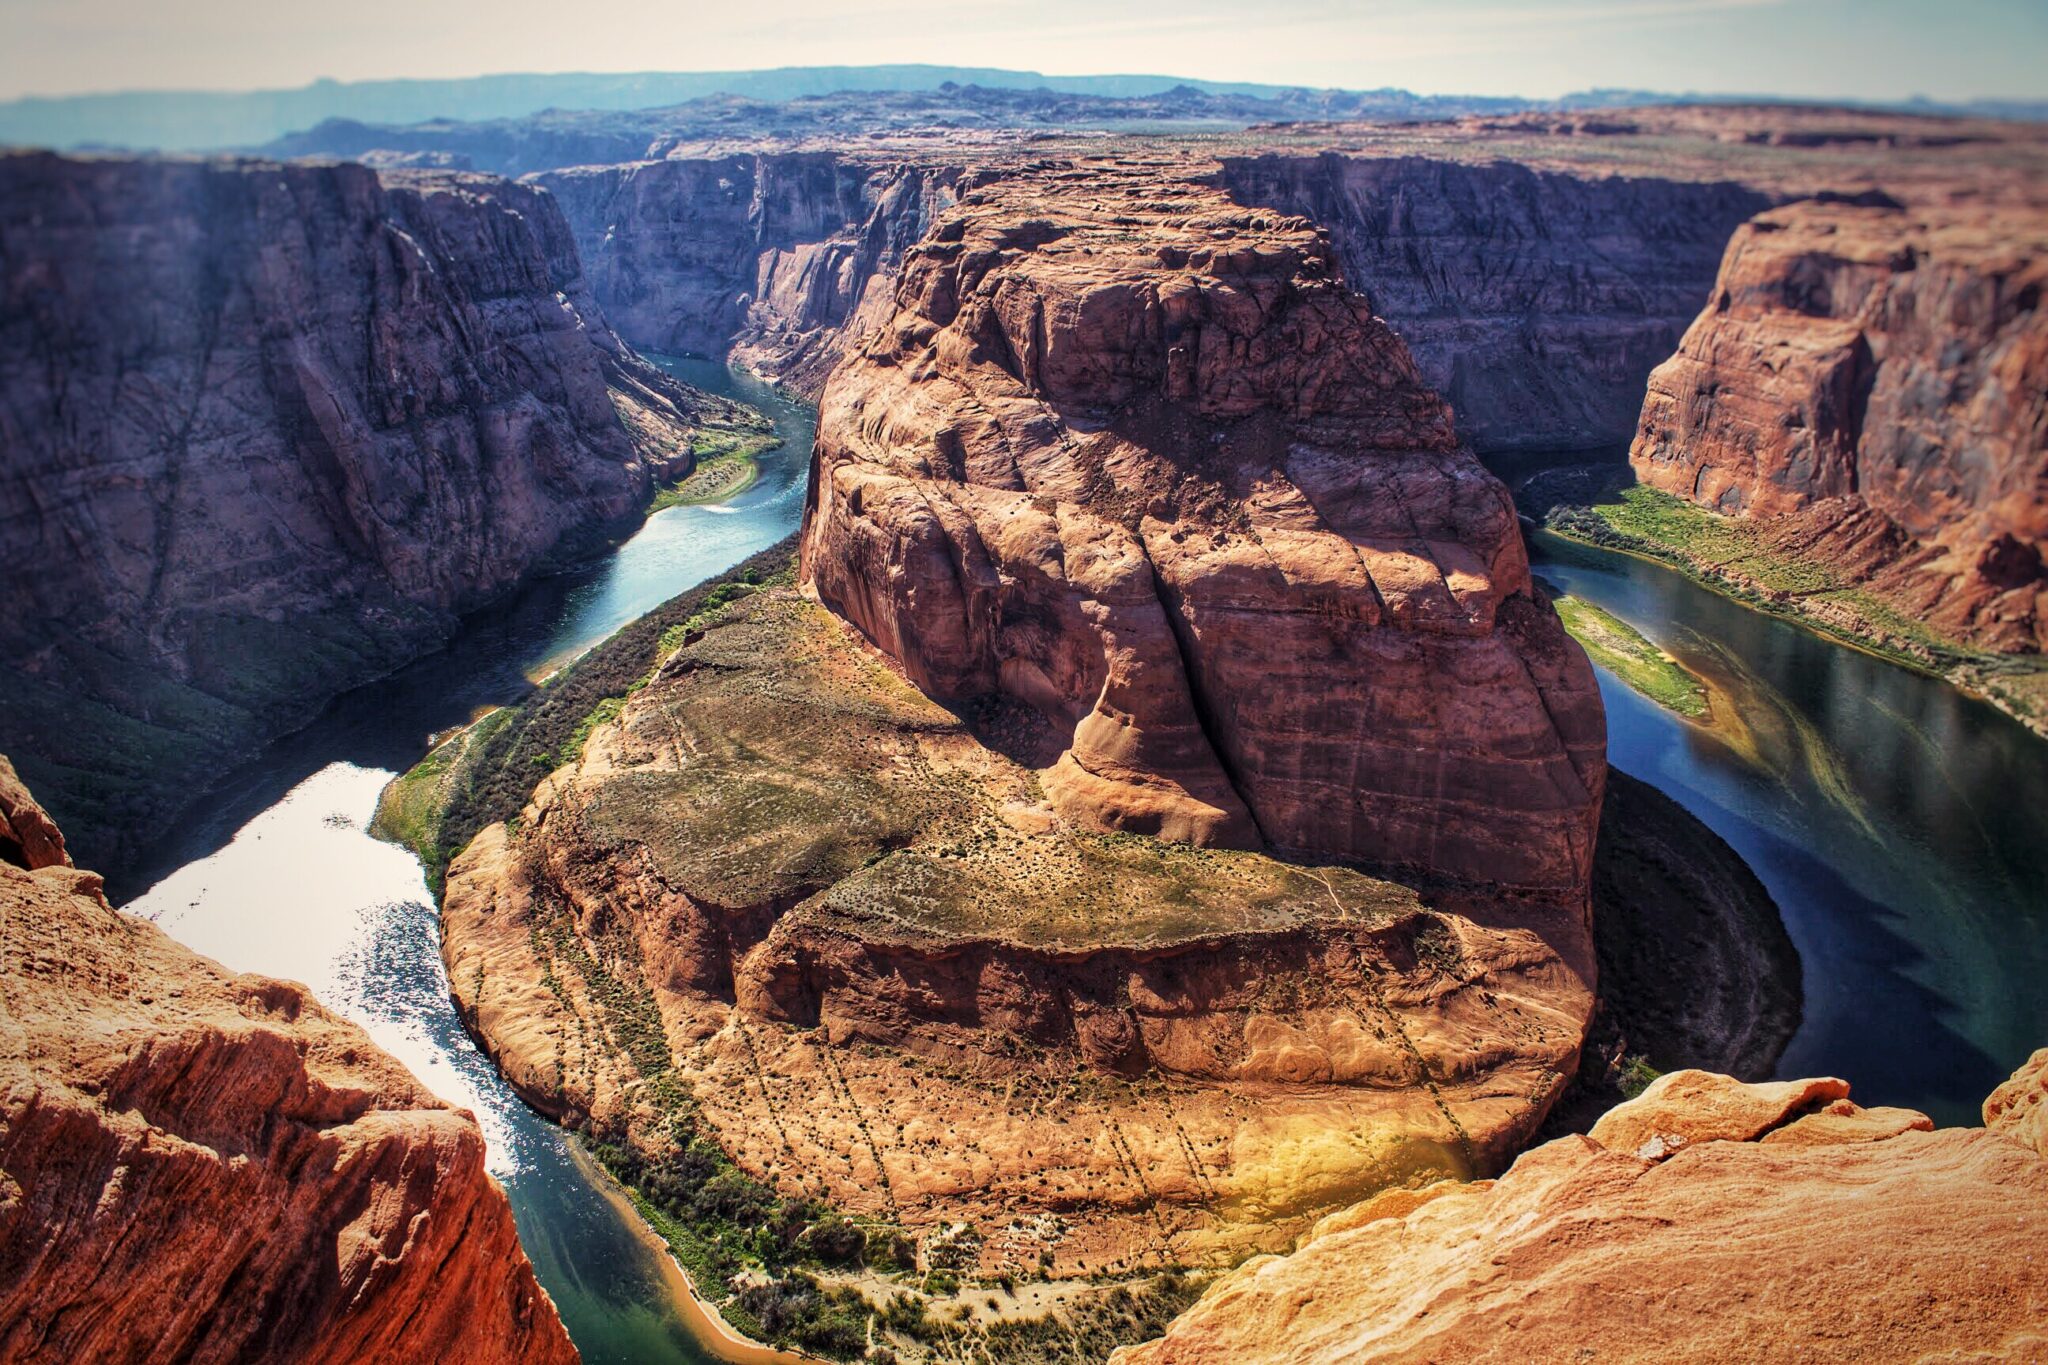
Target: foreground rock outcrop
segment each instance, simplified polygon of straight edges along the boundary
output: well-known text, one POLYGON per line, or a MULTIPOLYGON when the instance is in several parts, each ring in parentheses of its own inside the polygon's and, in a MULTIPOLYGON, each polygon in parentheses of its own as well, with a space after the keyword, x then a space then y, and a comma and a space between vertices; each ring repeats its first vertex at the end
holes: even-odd
POLYGON ((354 1026, 328 1013, 297 984, 229 972, 107 905, 98 876, 72 867, 58 846, 18 833, 50 825, 0 758, 0 815, 16 833, 0 871, 0 1356, 11 1361, 297 1361, 573 1362, 578 1356, 518 1244, 509 1203, 484 1169, 484 1140, 472 1116, 442 1104, 354 1026))
POLYGON ((1458 444, 1448 409, 1420 380, 1404 347, 1340 281, 1328 240, 1303 220, 1247 210, 1159 168, 1104 158, 1048 165, 976 188, 905 261, 894 318, 836 371, 824 395, 802 555, 803 579, 936 698, 1014 707, 1022 724, 1013 743, 1064 818, 1080 826, 1237 847, 1276 846, 1584 904, 1604 765, 1603 715, 1589 665, 1534 589, 1507 492, 1458 444))
POLYGON ((1630 459, 1639 480, 1652 488, 1757 525, 1761 551, 1811 566, 1812 581, 1792 591, 1813 615, 1851 631, 1907 646, 1940 642, 1995 653, 2036 655, 2048 640, 2048 431, 2048 213, 2022 205, 1915 206, 1809 201, 1762 214, 1734 234, 1709 301, 1673 357, 1652 375, 1630 459))
MULTIPOLYGON (((1501 1179, 1394 1193, 1327 1219, 1293 1256, 1255 1261, 1219 1282, 1159 1340, 1117 1353, 1118 1365, 1557 1360, 1652 1361, 1686 1358, 1737 1360, 2029 1360, 2048 1353, 2048 1264, 2038 1252, 2048 1217, 2048 1159, 1987 1104, 1990 1129, 1940 1129, 1914 1111, 1859 1108, 1839 1079, 1747 1085, 1690 1070, 1661 1077, 1638 1099, 1609 1112, 1586 1137, 1566 1137, 1524 1154, 1501 1179)), ((2037 1094, 2045 1054, 2038 1054, 2011 1085, 2037 1094)))
POLYGON ((0 585, 0 662, 11 682, 0 708, 0 736, 88 858, 114 872, 221 768, 316 712, 327 698, 446 638, 458 615, 502 592, 544 561, 596 545, 641 513, 657 474, 688 472, 690 428, 738 415, 660 375, 618 341, 588 293, 568 227, 547 195, 486 177, 378 175, 361 167, 66 158, 28 153, 0 157, 0 585))

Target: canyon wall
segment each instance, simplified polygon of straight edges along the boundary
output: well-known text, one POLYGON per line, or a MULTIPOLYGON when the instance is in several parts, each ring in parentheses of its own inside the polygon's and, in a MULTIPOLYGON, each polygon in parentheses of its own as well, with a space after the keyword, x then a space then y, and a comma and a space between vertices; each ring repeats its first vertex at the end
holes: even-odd
POLYGON ((2048 1053, 2040 1051, 1986 1105, 1987 1129, 1939 1129, 1912 1110, 1859 1108, 1838 1079, 1747 1085, 1699 1071, 1672 1072, 1602 1118, 1587 1137, 1564 1137, 1524 1154, 1501 1179, 1393 1192, 1326 1219, 1291 1257, 1255 1260, 1217 1283, 1158 1340, 1116 1353, 1115 1365, 1256 1365, 1435 1360, 1482 1362, 1581 1359, 1646 1363, 1674 1358, 1769 1360, 2035 1359, 2048 1352, 2048 1268, 2038 1253, 2038 1231, 2048 1213, 2048 1167, 2037 1122, 2048 1053))
POLYGON ((0 703, 0 735, 85 852, 114 870, 224 766, 315 713, 326 698, 445 638, 459 614, 506 590, 542 562, 595 544, 641 512, 658 471, 688 471, 687 429, 715 403, 668 380, 621 344, 588 293, 569 228, 546 194, 497 180, 232 161, 138 161, 17 154, 0 157, 0 572, 9 611, 0 622, 0 657, 11 683, 0 703))
POLYGON ((978 187, 906 258, 893 317, 836 371, 824 394, 802 553, 804 580, 936 698, 1004 698, 1040 719, 1033 760, 1060 812, 1082 825, 1241 847, 1275 846, 1584 902, 1604 764, 1604 722, 1589 666, 1533 587, 1508 493, 1459 445, 1447 405, 1422 382, 1403 345, 1342 282, 1329 241, 1304 220, 1244 208, 1166 168, 1103 158, 1053 164, 978 187))
POLYGON ((1241 202, 1306 216, 1330 231, 1347 281, 1403 338, 1425 382, 1450 402, 1463 437, 1482 453, 1582 450, 1626 445, 1633 431, 1646 377, 1669 356, 1706 295, 1730 232, 1772 201, 1765 193, 1736 183, 1542 170, 1504 160, 1473 164, 1414 156, 1365 157, 1328 152, 1224 157, 1219 182, 1241 202))
POLYGON ((471 1114, 447 1107, 351 1024, 328 1013, 297 984, 229 972, 107 904, 98 875, 72 867, 54 827, 0 757, 0 921, 6 925, 0 984, 0 1358, 25 1362, 417 1361, 549 1365, 578 1358, 518 1243, 509 1202, 485 1171, 483 1137, 471 1114))
POLYGON ((1811 590, 1829 597, 1848 587, 1867 595, 1829 604, 1865 634, 1914 635, 1883 618, 1885 607, 1958 645, 2002 653, 2039 654, 2048 640, 2048 333, 2048 215, 2020 205, 1806 201, 1764 213, 1734 234, 1710 298, 1673 357, 1652 374, 1630 458, 1639 481, 1654 489, 1756 524, 1773 551, 1815 566, 1811 590))
POLYGON ((887 319, 898 263, 957 192, 963 172, 952 166, 869 159, 836 151, 745 154, 560 170, 529 178, 552 193, 574 227, 595 296, 624 337, 646 350, 726 356, 815 396, 848 341, 887 319))

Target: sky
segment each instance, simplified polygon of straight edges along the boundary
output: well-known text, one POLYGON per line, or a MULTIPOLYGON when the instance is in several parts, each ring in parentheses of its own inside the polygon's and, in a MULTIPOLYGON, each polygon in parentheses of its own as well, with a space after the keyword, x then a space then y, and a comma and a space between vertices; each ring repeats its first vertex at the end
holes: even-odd
POLYGON ((255 89, 299 86, 317 78, 457 77, 500 72, 720 70, 796 65, 916 62, 1022 68, 1057 74, 1146 73, 1303 85, 1545 97, 1596 87, 1872 99, 2048 98, 2048 0, 1349 0, 750 0, 324 0, 0 0, 0 97, 129 89, 255 89))

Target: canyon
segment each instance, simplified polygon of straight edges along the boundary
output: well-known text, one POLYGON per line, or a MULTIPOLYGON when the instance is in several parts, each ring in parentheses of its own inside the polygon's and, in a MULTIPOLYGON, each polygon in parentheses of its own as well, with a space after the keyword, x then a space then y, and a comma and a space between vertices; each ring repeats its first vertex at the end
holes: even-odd
POLYGON ((1117 1352, 1116 1365, 1537 1359, 1668 1360, 1674 1351, 1732 1359, 2030 1359, 2048 1347, 2042 1319, 2048 1276, 2034 1250, 2048 1206, 2048 1160, 2039 1121, 2048 1054, 2040 1050, 1985 1103, 1985 1128, 1935 1128, 1923 1114, 1854 1104, 1844 1081, 1826 1078, 1747 1085, 1699 1070, 1668 1073, 1590 1129, 1527 1151, 1501 1179, 1394 1192, 1323 1221, 1290 1257, 1256 1259, 1220 1281, 1160 1339, 1117 1352))
MULTIPOLYGON (((1129 1342, 1215 1284, 1139 1361, 1545 1355, 1578 1321, 1623 1359, 1647 1301, 1673 1304, 1677 1331, 1741 1357, 1731 1244, 1811 1270, 1744 1311, 1804 1323, 1825 1291, 1877 1305, 1813 1339, 1845 1357, 1914 1347, 1912 1297, 1941 1284, 1973 1349, 2029 1351, 2042 1292, 2012 1219, 2042 1211, 2040 1055, 1964 1134, 1819 1080, 1761 1086, 1684 1069, 1575 1135, 1533 1148, 1647 1059, 1767 1075, 1799 1016, 1801 980, 1785 926, 1738 854, 1657 793, 1608 770, 1600 685, 1536 576, 1504 472, 1604 455, 1597 478, 1642 485, 1556 520, 1955 672, 2021 714, 2043 641, 2044 341, 2038 303, 2048 136, 1987 122, 1742 107, 1476 117, 1427 126, 1327 123, 1142 139, 1001 123, 1019 101, 974 94, 986 125, 922 127, 929 100, 768 112, 726 101, 652 116, 319 131, 287 150, 355 149, 383 165, 1 157, 0 574, 25 609, 0 627, 0 734, 91 861, 130 859, 238 756, 448 635, 461 615, 615 537, 708 446, 758 435, 760 419, 674 381, 633 350, 725 356, 818 401, 801 535, 642 617, 438 747, 411 783, 456 1011, 514 1088, 618 1175, 727 1321, 776 1343, 848 1359, 881 1332, 893 1351, 942 1359, 952 1313, 992 1344, 1019 1327, 990 1286, 1129 1342), (1924 1275, 1842 1270, 1875 1186, 1880 1238, 1926 1243, 1924 1275), (1556 1289, 1553 1307, 1500 1312, 1501 1264, 1556 1289), (1748 579, 1701 526, 1776 557, 1748 579), (1628 537, 1651 523, 1691 528, 1682 546, 1628 537)), ((230 975, 118 915, 20 788, 0 781, 16 1074, 1 1148, 19 1216, 64 1229, 34 1263, 0 1271, 0 1322, 64 1324, 55 1354, 114 1350, 107 1321, 155 1322, 202 1359, 265 1351, 573 1359, 483 1167, 481 1136, 298 986, 230 975), (89 1207, 113 1170, 158 1152, 219 1211, 190 1232, 240 1244, 281 1219, 245 1273, 274 1297, 180 1303, 150 1276, 150 1233, 118 1287, 75 1270, 87 1241, 145 1227, 148 1202, 89 1207), (176 1087, 201 1072, 261 1101, 200 1112, 176 1087), (98 1155, 64 1158, 53 1112, 98 1155), (346 1252, 309 1281, 309 1244, 346 1252)))
MULTIPOLYGON (((2038 202, 1909 206, 1898 202, 1806 203, 1756 217, 1731 240, 1712 298, 1675 355, 1651 375, 1630 463, 1642 486, 1699 506, 1754 534, 1733 546, 1702 533, 1683 557, 1842 631, 1940 666, 1971 655, 2037 659, 2048 637, 2048 323, 2039 306, 2048 271, 2048 199, 2038 202)), ((1993 667, 1987 689, 2037 728, 2048 723, 2048 677, 1993 667)))
POLYGON ((0 923, 5 925, 0 1024, 0 1354, 14 1361, 167 1361, 432 1359, 455 1362, 574 1362, 578 1357, 519 1245, 509 1205, 484 1168, 484 1139, 472 1116, 437 1099, 363 1034, 290 982, 230 973, 108 905, 99 876, 73 866, 58 829, 0 757, 0 923))
POLYGON ((657 480, 689 472, 692 431, 753 423, 745 410, 688 391, 639 359, 606 324, 583 279, 571 235, 549 196, 497 180, 235 162, 74 159, 25 152, 0 157, 0 421, 0 578, 10 603, 0 640, 11 683, 0 705, 0 738, 94 864, 120 872, 207 783, 262 743, 310 718, 336 692, 384 672, 445 638, 457 619, 545 565, 597 547, 640 515, 657 480))

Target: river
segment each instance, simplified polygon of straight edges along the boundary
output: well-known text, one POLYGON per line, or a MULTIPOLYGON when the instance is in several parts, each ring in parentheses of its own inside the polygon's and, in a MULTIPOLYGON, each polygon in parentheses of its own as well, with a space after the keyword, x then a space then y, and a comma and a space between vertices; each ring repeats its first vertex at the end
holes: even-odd
POLYGON ((226 966, 304 981, 328 1005, 353 1019, 441 1096, 475 1111, 489 1142, 491 1169, 509 1193, 523 1244, 587 1363, 710 1362, 709 1334, 678 1300, 673 1269, 557 1128, 526 1109, 464 1033, 452 1010, 438 948, 438 921, 421 865, 407 850, 369 837, 367 830, 382 786, 424 754, 429 736, 528 694, 537 677, 651 608, 787 536, 799 523, 814 427, 810 409, 713 361, 657 358, 664 368, 701 388, 742 399, 770 413, 785 444, 762 458, 761 479, 728 504, 660 511, 601 565, 544 580, 471 620, 450 647, 392 676, 343 696, 317 721, 242 769, 166 842, 147 891, 125 905, 226 966))
POLYGON ((1745 608, 1655 564, 1541 534, 1534 539, 1535 571, 1549 582, 1618 616, 1708 681, 1718 713, 1741 724, 1709 730, 1687 724, 1602 671, 1611 763, 1670 794, 1741 852, 1775 897, 1803 961, 1804 1017, 1778 1068, 1780 1077, 1832 1074, 1851 1080, 1858 1102, 1916 1107, 1944 1124, 1975 1124, 1984 1095, 2048 1039, 2048 745, 2005 715, 1952 687, 1745 608))
MULTIPOLYGON (((1743 609, 1653 565, 1539 537, 1539 573, 1630 622, 1737 699, 1748 727, 1732 742, 1689 726, 1602 674, 1613 762, 1671 794, 1740 850, 1775 894, 1805 962, 1806 1013, 1780 1074, 1844 1074, 1864 1102, 1910 1104, 1949 1122, 1973 1122, 1980 1098, 2048 1034, 2048 749, 2002 715, 1942 685, 1743 609)), ((304 980, 443 1095, 478 1114, 529 1254, 587 1362, 703 1362, 714 1358, 678 1303, 671 1270, 559 1131, 522 1106, 462 1031, 449 1005, 434 909, 418 862, 366 833, 380 788, 424 753, 429 736, 525 695, 541 672, 661 602, 784 537, 798 524, 813 430, 810 412, 763 385, 708 361, 662 360, 678 376, 768 410, 785 440, 753 487, 728 505, 664 510, 600 566, 540 582, 468 623, 450 648, 338 700, 320 720, 236 773, 172 836, 130 908, 231 967, 304 980)))

